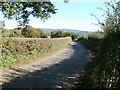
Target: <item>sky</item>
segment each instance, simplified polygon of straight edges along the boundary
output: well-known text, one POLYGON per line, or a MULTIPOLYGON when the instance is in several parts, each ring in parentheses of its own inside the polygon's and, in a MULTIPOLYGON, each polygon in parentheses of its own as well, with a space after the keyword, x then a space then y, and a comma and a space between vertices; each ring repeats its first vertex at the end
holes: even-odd
MULTIPOLYGON (((52 17, 48 19, 44 22, 40 19, 32 17, 30 17, 30 21, 29 24, 34 27, 37 28, 44 28, 61 29, 73 29, 85 31, 96 31, 101 30, 99 29, 101 28, 96 25, 93 24, 97 23, 97 20, 95 19, 96 18, 90 15, 92 14, 96 15, 101 21, 103 19, 102 15, 103 13, 104 12, 96 8, 100 7, 104 9, 105 8, 104 1, 97 0, 89 1, 91 0, 86 1, 88 0, 70 0, 70 2, 68 3, 64 3, 63 0, 61 1, 58 0, 54 1, 56 0, 51 0, 52 2, 56 7, 58 9, 56 14, 52 14, 51 16, 52 17)), ((4 28, 12 29, 17 27, 18 23, 17 24, 16 20, 10 20, 3 18, 3 16, 1 12, 0 13, 0 21, 3 20, 5 20, 6 27, 4 28)))

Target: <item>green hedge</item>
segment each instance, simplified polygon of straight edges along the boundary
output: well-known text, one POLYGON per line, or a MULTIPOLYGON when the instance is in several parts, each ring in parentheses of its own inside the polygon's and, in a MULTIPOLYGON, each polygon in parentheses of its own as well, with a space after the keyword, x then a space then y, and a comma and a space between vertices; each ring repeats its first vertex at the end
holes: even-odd
POLYGON ((87 88, 120 88, 120 78, 119 73, 120 75, 119 71, 120 67, 120 32, 115 32, 110 34, 109 34, 103 38, 101 39, 87 38, 89 39, 80 39, 78 40, 82 43, 88 48, 92 51, 93 51, 95 56, 96 57, 92 58, 92 62, 90 62, 86 70, 88 72, 85 72, 85 76, 81 77, 84 79, 81 80, 79 85, 78 86, 78 87, 87 88))
POLYGON ((65 47, 69 44, 70 44, 71 40, 71 38, 69 37, 65 37, 67 38, 38 38, 40 39, 36 38, 9 38, 3 42, 2 51, 2 55, 0 60, 2 64, 1 63, 2 67, 9 67, 15 65, 20 62, 23 61, 21 62, 25 61, 29 61, 27 60, 38 58, 47 54, 51 52, 53 52, 61 49, 65 47))
POLYGON ((76 40, 82 36, 80 34, 71 32, 58 30, 59 31, 52 31, 51 34, 51 38, 55 38, 66 37, 71 37, 73 39, 71 40, 76 40))

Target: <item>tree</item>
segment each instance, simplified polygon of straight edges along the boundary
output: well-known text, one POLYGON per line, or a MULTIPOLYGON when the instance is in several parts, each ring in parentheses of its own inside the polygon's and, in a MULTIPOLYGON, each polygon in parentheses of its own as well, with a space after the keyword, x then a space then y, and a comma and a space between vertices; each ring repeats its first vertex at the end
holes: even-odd
MULTIPOLYGON (((29 19, 30 21, 29 16, 32 15, 34 17, 41 18, 43 21, 51 17, 50 13, 51 14, 55 14, 57 9, 55 9, 55 6, 49 1, 51 0, 45 0, 45 3, 44 0, 41 0, 41 2, 25 2, 28 0, 19 0, 22 2, 0 2, 0 11, 2 11, 2 14, 3 12, 5 18, 11 19, 14 18, 18 21, 19 25, 20 26, 24 26, 29 23, 29 19)), ((68 0, 64 0, 65 3, 67 3, 70 1, 68 0)))
POLYGON ((55 9, 55 6, 48 0, 48 2, 2 2, 2 5, 0 7, 0 12, 1 10, 5 18, 11 19, 15 18, 18 22, 20 26, 26 26, 24 25, 28 24, 30 19, 29 18, 31 14, 33 17, 40 18, 44 21, 45 20, 51 17, 51 14, 55 14, 57 9, 55 9))
POLYGON ((27 38, 38 38, 40 34, 40 31, 35 28, 34 28, 31 26, 27 25, 22 31, 22 35, 23 35, 27 38))
POLYGON ((108 6, 108 11, 107 12, 109 13, 106 13, 106 18, 103 29, 104 29, 104 30, 108 35, 110 33, 119 31, 120 30, 119 26, 120 28, 120 14, 119 16, 120 12, 120 0, 118 3, 117 1, 115 5, 109 2, 106 2, 107 8, 108 6), (112 8, 111 10, 110 12, 110 8, 112 8), (113 13, 110 13, 111 12, 113 13))
POLYGON ((118 1, 111 2, 113 1, 109 2, 105 2, 105 3, 107 10, 104 10, 100 8, 100 9, 104 11, 105 20, 104 21, 101 26, 104 26, 102 27, 105 33, 106 34, 110 34, 111 33, 120 31, 120 1, 116 2, 118 1))

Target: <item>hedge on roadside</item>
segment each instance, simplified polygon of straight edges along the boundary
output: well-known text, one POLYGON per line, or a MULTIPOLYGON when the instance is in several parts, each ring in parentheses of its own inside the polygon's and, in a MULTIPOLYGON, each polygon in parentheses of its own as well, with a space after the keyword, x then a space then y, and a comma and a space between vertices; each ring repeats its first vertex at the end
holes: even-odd
POLYGON ((14 66, 12 65, 19 63, 17 62, 22 62, 19 60, 28 60, 36 57, 40 57, 45 55, 49 53, 49 52, 53 52, 61 49, 69 44, 70 44, 71 40, 71 38, 69 37, 65 37, 67 38, 38 38, 40 39, 36 38, 8 38, 8 40, 5 40, 2 47, 2 56, 0 60, 1 60, 2 66, 3 67, 7 67, 14 66))

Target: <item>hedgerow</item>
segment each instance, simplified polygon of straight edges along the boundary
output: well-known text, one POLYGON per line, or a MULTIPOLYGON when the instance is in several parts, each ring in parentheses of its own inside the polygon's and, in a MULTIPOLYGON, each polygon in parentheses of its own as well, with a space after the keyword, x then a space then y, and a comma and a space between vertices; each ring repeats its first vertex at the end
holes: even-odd
POLYGON ((66 37, 66 38, 39 38, 40 39, 36 38, 9 38, 3 42, 2 47, 2 52, 1 59, 0 59, 2 64, 0 65, 3 67, 10 67, 14 65, 15 63, 15 65, 20 62, 28 61, 29 59, 33 59, 38 58, 47 54, 51 52, 57 51, 58 50, 66 46, 71 42, 71 38, 70 37, 66 37))
POLYGON ((81 43, 82 43, 87 47, 93 52, 94 52, 94 58, 91 59, 93 60, 89 63, 88 64, 87 68, 84 74, 80 83, 78 86, 78 87, 89 88, 120 88, 120 69, 120 18, 118 10, 119 12, 120 10, 120 1, 119 1, 115 3, 107 2, 106 1, 107 10, 109 10, 105 12, 106 16, 105 22, 101 24, 105 26, 102 27, 104 32, 104 37, 100 39, 94 38, 90 39, 89 36, 87 39, 81 38, 83 39, 79 39, 81 43), (107 13, 111 11, 113 13, 107 13))

